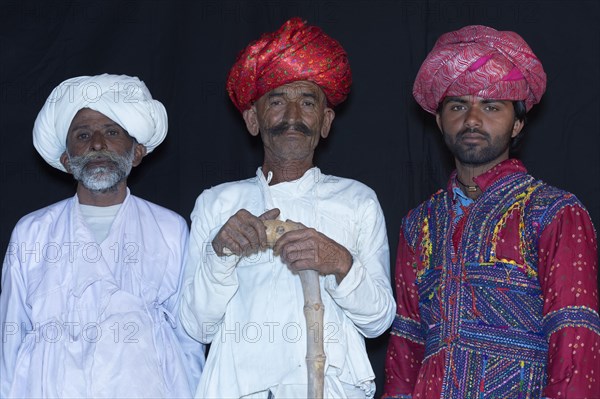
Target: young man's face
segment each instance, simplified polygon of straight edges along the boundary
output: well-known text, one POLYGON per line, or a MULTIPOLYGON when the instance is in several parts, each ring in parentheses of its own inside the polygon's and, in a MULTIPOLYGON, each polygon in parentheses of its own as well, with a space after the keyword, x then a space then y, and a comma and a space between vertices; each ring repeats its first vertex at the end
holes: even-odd
POLYGON ((481 166, 488 164, 492 165, 508 158, 510 142, 521 130, 523 126, 523 122, 516 119, 512 101, 488 99, 468 95, 470 96, 450 97, 445 98, 440 111, 436 116, 437 124, 444 136, 445 142, 457 161, 464 165, 481 166))

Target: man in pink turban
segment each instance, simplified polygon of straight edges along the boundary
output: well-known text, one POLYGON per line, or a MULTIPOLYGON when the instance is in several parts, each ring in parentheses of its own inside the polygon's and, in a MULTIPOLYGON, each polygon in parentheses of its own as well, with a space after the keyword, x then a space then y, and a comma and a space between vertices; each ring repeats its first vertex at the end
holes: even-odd
POLYGON ((600 398, 600 324, 598 313, 597 264, 597 241, 589 214, 575 196, 532 177, 519 160, 509 158, 509 150, 523 129, 526 112, 540 100, 545 90, 546 78, 541 63, 524 40, 514 32, 504 32, 483 26, 468 26, 441 36, 419 70, 413 89, 414 98, 427 111, 433 114, 457 165, 446 186, 410 212, 402 221, 396 266, 397 312, 393 325, 386 362, 385 398, 600 398))
POLYGON ((321 29, 294 17, 275 32, 266 34, 243 50, 229 74, 226 87, 233 102, 242 114, 250 134, 262 138, 265 159, 253 178, 223 184, 204 191, 198 198, 191 217, 192 225, 187 268, 194 273, 185 284, 181 312, 182 323, 190 335, 201 342, 211 344, 210 353, 196 394, 197 398, 307 398, 306 336, 309 332, 305 325, 303 291, 298 272, 308 269, 319 271, 321 300, 324 306, 324 347, 326 358, 324 369, 324 390, 327 397, 373 398, 374 394, 374 375, 365 348, 364 339, 382 334, 392 323, 394 312, 394 302, 389 279, 389 251, 383 214, 374 192, 358 181, 323 174, 313 163, 313 156, 320 139, 327 137, 335 114, 332 108, 347 97, 351 82, 351 75, 346 54, 338 42, 323 33, 321 29), (286 233, 269 249, 263 220, 278 219, 296 221, 300 229, 286 233))

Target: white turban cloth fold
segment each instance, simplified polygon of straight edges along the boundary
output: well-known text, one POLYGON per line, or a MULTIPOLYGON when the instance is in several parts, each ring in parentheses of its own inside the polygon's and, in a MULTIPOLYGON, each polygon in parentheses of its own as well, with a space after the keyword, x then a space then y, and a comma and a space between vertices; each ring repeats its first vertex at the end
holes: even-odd
POLYGON ((103 74, 96 76, 84 76, 72 78, 63 82, 53 90, 36 118, 33 130, 33 144, 42 157, 53 167, 66 171, 60 160, 61 155, 65 152, 68 130, 77 112, 85 107, 101 113, 112 120, 124 129, 151 153, 166 137, 168 126, 168 120, 165 108, 159 101, 153 99, 146 85, 135 76, 103 74))

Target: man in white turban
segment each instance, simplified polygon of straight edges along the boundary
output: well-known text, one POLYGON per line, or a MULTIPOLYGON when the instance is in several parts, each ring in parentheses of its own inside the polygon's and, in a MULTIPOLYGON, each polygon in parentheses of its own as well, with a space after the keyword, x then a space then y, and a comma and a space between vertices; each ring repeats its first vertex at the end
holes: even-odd
POLYGON ((167 114, 162 104, 152 98, 146 86, 138 78, 105 74, 99 76, 71 78, 55 88, 37 117, 33 132, 34 146, 50 165, 72 174, 77 181, 77 191, 75 196, 31 213, 20 220, 14 229, 2 267, 2 291, 0 297, 0 324, 2 331, 0 350, 0 397, 79 397, 130 398, 189 397, 193 395, 204 363, 204 347, 185 333, 178 320, 178 306, 188 228, 184 219, 176 213, 131 195, 127 186, 127 178, 132 168, 139 165, 143 157, 162 142, 167 133, 167 114))

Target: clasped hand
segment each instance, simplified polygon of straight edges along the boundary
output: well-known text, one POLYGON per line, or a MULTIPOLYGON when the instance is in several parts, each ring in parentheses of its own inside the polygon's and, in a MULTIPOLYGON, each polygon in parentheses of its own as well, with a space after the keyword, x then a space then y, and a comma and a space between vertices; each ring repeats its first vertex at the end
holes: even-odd
MULTIPOLYGON (((286 233, 278 239, 273 248, 274 254, 281 257, 282 262, 286 264, 292 272, 309 269, 317 270, 321 274, 325 275, 334 274, 338 283, 345 277, 352 265, 352 256, 346 248, 330 238, 314 229, 300 224, 301 228, 286 233)), ((221 256, 232 254, 246 257, 266 249, 269 245, 263 221, 276 219, 280 213, 280 209, 274 208, 257 217, 244 209, 237 211, 221 228, 214 239, 212 245, 217 255, 221 256)))

